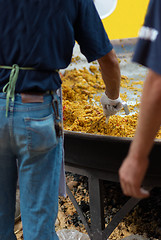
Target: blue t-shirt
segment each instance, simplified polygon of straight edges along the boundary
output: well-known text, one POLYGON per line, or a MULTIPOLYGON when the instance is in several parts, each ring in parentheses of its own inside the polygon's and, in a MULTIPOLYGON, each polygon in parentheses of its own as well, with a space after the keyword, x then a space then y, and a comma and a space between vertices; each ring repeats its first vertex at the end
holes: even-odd
MULTIPOLYGON (((93 0, 0 0, 0 65, 12 66, 13 64, 17 64, 21 67, 32 67, 36 68, 36 71, 26 70, 20 70, 16 86, 16 92, 32 91, 42 91, 58 89, 61 85, 61 80, 58 73, 55 72, 54 69, 64 69, 69 65, 72 57, 73 48, 76 40, 80 46, 81 51, 86 57, 89 63, 107 54, 113 48, 104 29, 103 25, 94 5, 93 0)), ((10 70, 0 69, 0 92, 9 79, 10 70)))
POLYGON ((145 20, 144 25, 141 29, 139 35, 139 40, 137 44, 133 59, 133 61, 141 64, 151 69, 156 72, 156 73, 161 74, 161 0, 151 0, 150 2, 145 20))

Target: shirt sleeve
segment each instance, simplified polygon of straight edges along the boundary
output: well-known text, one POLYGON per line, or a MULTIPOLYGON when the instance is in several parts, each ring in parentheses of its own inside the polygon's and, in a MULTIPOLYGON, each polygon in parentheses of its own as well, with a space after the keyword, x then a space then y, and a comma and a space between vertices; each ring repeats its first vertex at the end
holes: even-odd
POLYGON ((144 24, 141 29, 139 35, 138 43, 137 43, 133 58, 133 61, 147 67, 152 70, 159 74, 161 74, 161 49, 160 45, 161 39, 161 1, 159 0, 151 0, 150 2, 144 24))
POLYGON ((81 53, 84 54, 88 61, 89 62, 93 61, 100 58, 105 55, 112 50, 113 47, 104 28, 104 27, 97 11, 93 2, 93 0, 79 0, 78 17, 75 26, 75 38, 80 46, 81 53))

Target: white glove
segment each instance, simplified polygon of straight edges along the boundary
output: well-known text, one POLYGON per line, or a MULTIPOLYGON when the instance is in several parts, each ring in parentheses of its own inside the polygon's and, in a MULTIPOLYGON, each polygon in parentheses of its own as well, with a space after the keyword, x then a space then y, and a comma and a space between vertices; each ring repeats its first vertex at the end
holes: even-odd
POLYGON ((123 106, 122 101, 120 97, 114 100, 108 98, 106 94, 104 93, 103 92, 101 99, 100 99, 103 109, 104 114, 106 117, 107 118, 112 115, 114 115, 119 111, 121 110, 123 106))

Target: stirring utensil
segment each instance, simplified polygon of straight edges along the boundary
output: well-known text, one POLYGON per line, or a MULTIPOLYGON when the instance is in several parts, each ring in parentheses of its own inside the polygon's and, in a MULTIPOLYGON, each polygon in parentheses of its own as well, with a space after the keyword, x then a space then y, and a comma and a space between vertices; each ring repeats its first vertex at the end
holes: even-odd
MULTIPOLYGON (((104 115, 99 118, 101 119, 98 119, 95 123, 94 122, 88 130, 87 133, 88 133, 102 120, 105 116, 104 115)), ((126 102, 122 102, 123 108, 125 112, 126 115, 129 115, 130 112, 128 106, 126 102)), ((106 123, 107 124, 108 124, 109 118, 111 116, 107 116, 105 121, 106 123)))

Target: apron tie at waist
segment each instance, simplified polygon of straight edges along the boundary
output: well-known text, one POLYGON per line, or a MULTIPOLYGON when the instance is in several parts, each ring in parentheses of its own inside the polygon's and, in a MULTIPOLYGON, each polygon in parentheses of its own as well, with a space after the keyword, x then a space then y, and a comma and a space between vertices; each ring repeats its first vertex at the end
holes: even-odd
POLYGON ((3 88, 3 92, 6 93, 6 117, 8 116, 9 102, 10 97, 13 103, 14 102, 15 94, 15 88, 19 73, 20 68, 22 70, 35 70, 34 68, 20 67, 16 64, 15 63, 12 67, 8 66, 4 66, 0 65, 0 68, 7 69, 11 70, 10 77, 9 76, 9 81, 3 88))
MULTIPOLYGON (((20 67, 16 64, 12 65, 14 66, 6 66, 0 65, 0 69, 7 69, 11 70, 10 77, 9 76, 9 81, 3 88, 3 92, 6 93, 6 117, 8 116, 9 102, 10 97, 13 103, 14 101, 15 95, 15 91, 16 83, 18 78, 19 72, 19 70, 35 70, 33 71, 37 70, 37 69, 30 67, 20 67)), ((58 70, 53 70, 56 72, 58 72, 58 70)))

